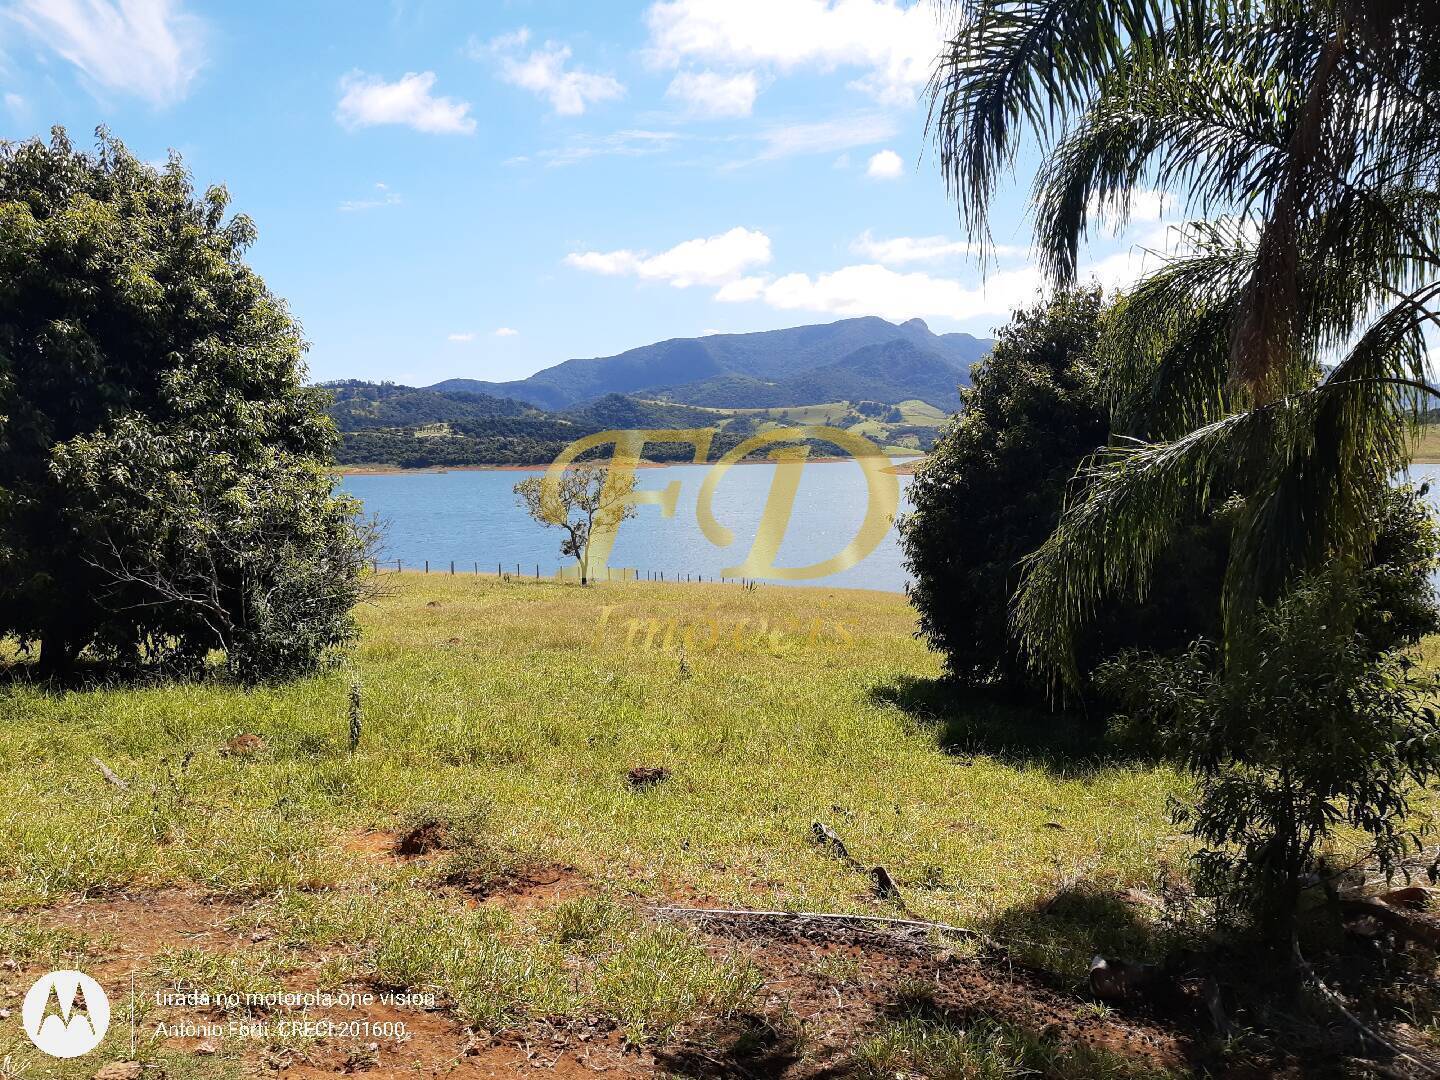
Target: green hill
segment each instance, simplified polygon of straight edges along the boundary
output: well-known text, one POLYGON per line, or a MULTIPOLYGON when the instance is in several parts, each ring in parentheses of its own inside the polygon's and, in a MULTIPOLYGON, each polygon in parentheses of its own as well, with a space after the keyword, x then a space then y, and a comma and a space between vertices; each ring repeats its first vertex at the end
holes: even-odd
POLYGON ((608 357, 568 360, 520 381, 498 382, 464 379, 449 379, 426 389, 442 393, 463 392, 518 400, 547 410, 560 411, 618 392, 653 397, 666 388, 672 400, 728 406, 795 405, 836 397, 867 398, 892 402, 915 396, 945 407, 953 406, 955 384, 968 382, 968 366, 989 351, 990 341, 965 334, 935 334, 918 318, 898 325, 871 317, 763 332, 671 339, 608 357), (910 346, 899 369, 891 371, 874 359, 899 346, 910 346), (711 388, 689 395, 681 389, 708 383, 711 388), (917 370, 919 354, 927 355, 926 372, 917 370), (728 389, 737 397, 726 400, 718 390, 728 389))

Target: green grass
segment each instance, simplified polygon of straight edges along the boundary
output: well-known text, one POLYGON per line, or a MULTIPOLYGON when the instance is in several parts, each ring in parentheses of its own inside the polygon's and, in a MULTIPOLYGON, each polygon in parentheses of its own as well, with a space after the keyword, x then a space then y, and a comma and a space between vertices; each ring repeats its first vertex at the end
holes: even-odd
POLYGON ((1054 1041, 1009 1026, 981 1019, 962 1027, 919 1016, 896 1021, 860 1045, 855 1056, 857 1080, 891 1080, 897 1076, 919 1080, 1010 1080, 1025 1077, 1083 1077, 1087 1080, 1136 1080, 1167 1075, 1162 1069, 1150 1069, 1102 1050, 1086 1048, 1064 1049, 1054 1041))
POLYGON ((1039 755, 947 754, 932 702, 907 703, 901 680, 938 676, 937 662, 912 636, 913 618, 902 597, 861 591, 635 583, 590 587, 406 574, 394 595, 364 613, 367 633, 351 668, 289 686, 251 691, 206 684, 54 694, 17 686, 0 696, 0 862, 11 868, 0 894, 10 908, 136 884, 190 882, 243 897, 346 881, 360 871, 341 845, 357 829, 393 827, 421 807, 471 808, 481 779, 494 843, 568 864, 637 895, 660 898, 681 884, 725 902, 870 911, 863 881, 804 842, 812 819, 832 822, 861 861, 885 863, 922 915, 954 922, 982 922, 1077 879, 1114 887, 1149 882, 1158 856, 1177 849, 1162 806, 1179 782, 1170 769, 1101 761, 1059 768, 1039 755), (363 686, 364 733, 358 754, 346 753, 347 695, 351 678, 363 686), (644 792, 629 791, 623 773, 634 765, 665 765, 672 779, 644 792), (268 747, 253 758, 225 757, 222 742, 241 731, 260 734, 268 747), (107 785, 90 757, 95 756, 131 782, 124 793, 107 785), (597 641, 602 606, 612 606, 608 626, 597 641), (646 621, 627 648, 628 620, 646 621))
POLYGON ((1440 425, 1430 424, 1424 427, 1416 443, 1411 461, 1418 464, 1433 464, 1440 463, 1440 425))
POLYGON ((262 985, 284 977, 294 949, 354 949, 330 974, 437 990, 461 1020, 490 1027, 542 1015, 612 1015, 633 1040, 661 1040, 695 1016, 725 1016, 746 1006, 757 979, 745 962, 709 957, 689 933, 636 917, 650 903, 699 898, 719 905, 902 915, 898 906, 872 898, 867 877, 807 842, 813 820, 830 823, 862 864, 887 866, 915 916, 1015 935, 1053 970, 1078 981, 1096 947, 1145 948, 1144 927, 1078 918, 1041 930, 1039 906, 1057 897, 1153 886, 1159 865, 1181 861, 1185 849, 1164 808, 1184 784, 1170 768, 1052 751, 1044 728, 976 701, 947 705, 933 687, 938 663, 913 636, 914 616, 901 596, 860 591, 634 583, 598 586, 409 574, 387 577, 392 593, 362 613, 366 636, 346 667, 296 684, 248 691, 220 684, 117 688, 60 694, 15 684, 0 692, 0 898, 0 947, 29 959, 77 952, 81 945, 40 932, 45 907, 79 896, 180 884, 249 903, 246 917, 277 932, 271 951, 203 959, 176 948, 149 974, 169 981, 198 966, 223 981, 262 985), (464 906, 457 891, 547 866, 572 867, 588 894, 534 911, 464 906), (456 823, 448 850, 416 863, 356 856, 354 839, 367 830, 397 830, 428 814, 456 823), (346 750, 350 682, 362 686, 363 732, 358 753, 346 750), (223 754, 225 740, 244 731, 259 734, 268 746, 249 758, 223 754), (627 769, 664 765, 671 777, 642 791, 626 785, 627 769), (92 756, 127 780, 125 791, 106 783, 92 756), (601 606, 617 605, 599 637, 601 606), (628 619, 641 631, 626 645, 628 619))

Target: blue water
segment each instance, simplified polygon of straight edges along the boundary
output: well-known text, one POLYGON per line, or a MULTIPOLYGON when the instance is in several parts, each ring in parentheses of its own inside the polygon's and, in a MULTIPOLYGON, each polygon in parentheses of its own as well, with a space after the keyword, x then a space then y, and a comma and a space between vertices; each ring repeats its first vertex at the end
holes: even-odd
MULTIPOLYGON (((348 476, 342 484, 387 524, 384 557, 418 569, 429 559, 432 570, 448 570, 452 560, 458 570, 494 573, 502 564, 506 571, 548 575, 573 562, 559 556, 559 532, 536 525, 518 505, 512 492, 515 482, 541 471, 474 471, 348 476)), ((749 464, 729 470, 715 492, 714 511, 718 520, 736 532, 731 548, 715 548, 700 530, 695 513, 697 494, 708 470, 706 466, 675 466, 638 471, 641 488, 656 489, 679 480, 680 492, 675 516, 665 519, 657 506, 639 506, 637 517, 622 524, 610 562, 613 567, 664 573, 667 579, 689 575, 719 578, 722 571, 743 561, 757 530, 774 471, 771 464, 749 464)), ((865 514, 866 488, 859 466, 849 462, 807 464, 779 561, 782 566, 805 566, 832 557, 851 540, 865 514)), ((907 581, 893 525, 878 547, 856 566, 826 578, 779 584, 822 585, 902 591, 907 581)), ((1440 513, 1440 465, 1413 465, 1407 473, 1411 482, 1432 484, 1427 500, 1440 513)), ((904 494, 910 478, 901 475, 902 513, 907 507, 904 494)))
MULTIPOLYGON (((387 525, 383 557, 417 569, 428 559, 432 570, 447 570, 454 560, 457 571, 494 573, 499 565, 509 572, 549 575, 574 561, 559 555, 560 531, 537 525, 521 508, 511 490, 518 481, 542 471, 473 471, 347 476, 341 485, 387 525)), ((774 474, 773 464, 748 464, 729 470, 716 489, 712 510, 720 523, 734 531, 736 541, 728 548, 715 547, 703 534, 696 519, 696 498, 709 466, 683 465, 640 470, 637 475, 641 489, 660 489, 677 480, 681 487, 674 517, 662 518, 659 506, 641 505, 635 518, 622 524, 609 562, 612 567, 664 573, 666 579, 695 575, 719 579, 723 570, 743 562, 756 533, 774 474)), ((848 544, 865 516, 868 492, 860 466, 852 462, 815 462, 805 467, 778 562, 782 567, 807 566, 831 558, 848 544)), ((906 580, 893 524, 877 548, 855 566, 824 578, 778 583, 903 591, 906 580)), ((901 512, 907 509, 903 494, 911 478, 901 475, 901 512)))

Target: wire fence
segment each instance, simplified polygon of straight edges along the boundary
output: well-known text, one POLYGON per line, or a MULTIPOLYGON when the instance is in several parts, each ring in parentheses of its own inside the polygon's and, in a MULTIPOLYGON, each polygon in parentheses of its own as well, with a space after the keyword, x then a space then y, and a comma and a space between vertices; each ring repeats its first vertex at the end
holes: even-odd
MULTIPOLYGON (((541 563, 530 564, 514 563, 512 572, 510 563, 498 562, 493 564, 472 561, 468 564, 453 560, 432 562, 428 559, 410 563, 398 558, 393 560, 373 560, 372 570, 375 574, 412 572, 448 576, 490 576, 490 566, 495 565, 494 576, 503 580, 531 577, 535 580, 558 579, 564 574, 575 575, 574 568, 558 568, 542 574, 541 563)), ((652 582, 730 584, 753 589, 759 583, 753 579, 730 577, 686 571, 645 570, 633 568, 606 567, 603 572, 593 575, 594 582, 652 582)))

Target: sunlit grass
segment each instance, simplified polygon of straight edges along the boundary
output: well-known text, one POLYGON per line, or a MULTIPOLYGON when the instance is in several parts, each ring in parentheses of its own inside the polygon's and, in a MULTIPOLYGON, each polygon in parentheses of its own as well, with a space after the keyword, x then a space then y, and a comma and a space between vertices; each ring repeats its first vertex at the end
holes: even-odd
MULTIPOLYGON (((593 586, 411 574, 387 577, 392 592, 362 613, 366 636, 351 662, 314 680, 248 691, 218 683, 52 693, 16 682, 0 693, 0 901, 10 913, 0 943, 23 960, 80 954, 84 945, 41 931, 47 906, 79 896, 181 884, 245 903, 244 918, 275 938, 246 956, 180 946, 156 958, 146 977, 167 984, 194 972, 210 981, 267 987, 308 949, 307 978, 433 990, 461 1023, 495 1028, 543 1015, 610 1015, 632 1041, 663 1040, 683 1024, 745 1010, 759 985, 749 962, 707 954, 691 931, 644 918, 646 907, 673 902, 923 917, 1034 940, 1046 965, 1078 981, 1096 947, 1141 940, 1133 925, 1083 925, 1043 938, 1028 921, 1040 904, 1081 887, 1101 893, 1154 885, 1161 864, 1182 862, 1186 843, 1166 819, 1165 800, 1185 785, 1169 767, 1021 749, 999 753, 988 736, 945 745, 972 720, 1025 746, 1030 719, 975 701, 945 710, 930 697, 940 667, 919 641, 904 597, 860 591, 640 583, 593 586), (514 911, 465 899, 537 868, 562 868, 584 894, 514 911), (446 848, 410 862, 357 846, 368 832, 398 832, 428 817, 450 823, 446 848), (830 823, 862 866, 885 865, 900 887, 904 905, 874 898, 868 875, 810 843, 812 821, 830 823), (350 685, 360 684, 363 716, 359 749, 347 748, 350 685), (637 789, 625 775, 634 766, 664 766, 669 778, 637 789), (226 753, 227 739, 257 733, 266 747, 249 756, 226 753), (125 790, 106 782, 94 757, 125 779, 125 790)), ((176 1076, 191 1068, 150 1047, 176 1076)), ((228 1052, 213 1060, 215 1076, 233 1065, 228 1052)))
POLYGON ((0 696, 2 895, 10 907, 139 884, 197 882, 216 892, 250 895, 343 882, 375 872, 345 853, 344 839, 362 829, 393 827, 419 806, 465 808, 483 796, 494 842, 562 862, 634 896, 662 899, 682 889, 724 903, 873 912, 866 879, 805 841, 813 819, 832 823, 858 860, 886 865, 917 913, 951 922, 983 921, 1079 880, 1116 887, 1153 880, 1157 860, 1180 851, 1163 803, 1181 784, 1170 768, 1102 762, 1056 769, 1046 760, 946 753, 937 727, 893 702, 896 679, 938 676, 937 661, 913 637, 913 617, 902 596, 870 592, 634 583, 585 589, 556 583, 406 574, 393 594, 365 613, 366 638, 349 667, 299 684, 248 691, 212 684, 54 694, 15 686, 0 696), (363 733, 358 753, 347 752, 347 695, 352 679, 363 687, 363 733), (672 777, 646 790, 630 790, 624 773, 636 765, 665 765, 672 777), (223 742, 242 731, 261 735, 268 747, 252 757, 226 756, 223 742), (106 784, 92 755, 130 781, 126 792, 106 784), (640 626, 627 647, 630 619, 657 620, 640 626))

